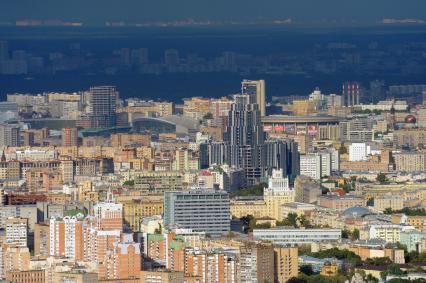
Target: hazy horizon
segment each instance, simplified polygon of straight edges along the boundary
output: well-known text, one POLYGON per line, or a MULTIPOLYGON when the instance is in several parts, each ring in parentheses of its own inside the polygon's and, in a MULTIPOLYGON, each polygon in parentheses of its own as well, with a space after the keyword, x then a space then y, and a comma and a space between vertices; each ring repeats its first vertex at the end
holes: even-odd
POLYGON ((202 0, 184 0, 180 1, 166 0, 153 1, 149 0, 79 0, 69 1, 41 0, 37 1, 31 0, 2 0, 0 4, 0 13, 1 21, 14 21, 24 19, 37 19, 41 20, 52 19, 79 21, 91 24, 97 24, 107 21, 127 21, 131 22, 158 21, 169 21, 186 19, 228 21, 248 21, 282 19, 290 18, 297 23, 325 22, 348 23, 357 23, 362 24, 379 22, 384 18, 392 18, 403 19, 408 18, 425 19, 426 1, 420 0, 378 0, 372 1, 364 0, 354 1, 326 0, 322 1, 314 0, 301 0, 297 1, 283 0, 266 0, 262 2, 251 0, 235 0, 231 1, 221 0, 212 1, 202 0))

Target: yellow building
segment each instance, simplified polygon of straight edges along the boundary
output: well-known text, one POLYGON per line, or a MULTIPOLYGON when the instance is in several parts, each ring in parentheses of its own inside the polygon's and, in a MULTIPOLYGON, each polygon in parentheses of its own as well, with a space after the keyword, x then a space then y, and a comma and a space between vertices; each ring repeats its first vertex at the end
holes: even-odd
POLYGON ((294 202, 295 194, 293 189, 289 188, 288 179, 283 177, 281 170, 273 170, 272 176, 269 179, 268 188, 264 188, 263 200, 255 199, 250 200, 238 199, 231 200, 230 207, 231 215, 238 218, 249 215, 251 215, 257 218, 271 217, 279 221, 283 219, 282 205, 287 203, 294 202))
POLYGON ((185 282, 184 280, 184 276, 183 272, 162 270, 158 271, 141 271, 140 276, 140 283, 154 283, 158 282, 167 283, 176 283, 185 282))
POLYGON ((251 215, 256 218, 261 218, 267 216, 267 208, 266 204, 264 200, 235 200, 235 199, 230 201, 230 209, 231 215, 237 218, 240 218, 249 215, 251 215))
POLYGON ((393 210, 393 211, 397 210, 401 210, 404 206, 404 202, 402 198, 400 196, 396 195, 382 195, 384 196, 379 196, 374 199, 374 209, 382 212, 389 208, 393 210))
POLYGON ((144 217, 149 217, 155 215, 163 215, 163 200, 156 199, 148 197, 143 197, 142 199, 138 199, 126 200, 119 201, 123 206, 123 216, 124 222, 128 224, 130 228, 134 231, 140 231, 141 223, 141 219, 144 217))
POLYGON ((402 227, 399 225, 389 224, 385 224, 387 225, 373 225, 370 227, 369 234, 369 238, 372 239, 378 239, 386 241, 388 243, 395 243, 400 242, 400 235, 402 227))
POLYGON ((336 263, 334 262, 332 263, 328 263, 324 264, 322 268, 321 269, 320 275, 328 277, 332 277, 337 275, 338 271, 338 267, 336 263))
POLYGON ((277 220, 282 220, 283 216, 282 209, 282 205, 287 203, 294 202, 295 196, 294 190, 289 187, 288 178, 283 176, 282 170, 273 170, 272 175, 269 179, 268 184, 268 188, 264 188, 264 200, 266 204, 267 210, 267 216, 274 218, 277 220))
POLYGON ((393 224, 407 224, 413 226, 418 230, 424 232, 425 232, 426 228, 426 216, 407 216, 404 214, 392 214, 392 216, 391 220, 393 224))
POLYGON ((139 172, 134 172, 133 176, 135 181, 135 188, 141 190, 145 191, 154 190, 158 192, 163 191, 178 190, 182 189, 182 183, 183 177, 181 172, 175 171, 137 171, 139 172))
POLYGON ((305 116, 311 114, 315 112, 315 105, 314 101, 306 100, 294 100, 293 103, 293 114, 296 116, 305 116))
POLYGON ((53 282, 56 283, 68 282, 81 283, 97 283, 98 281, 98 274, 93 272, 93 273, 77 271, 70 271, 66 272, 55 272, 54 274, 54 278, 53 282))
POLYGON ((146 103, 134 105, 130 105, 126 107, 117 110, 117 112, 139 113, 143 114, 147 114, 156 113, 161 117, 165 116, 169 116, 173 114, 173 103, 171 102, 146 102, 146 103))
POLYGON ((298 260, 298 247, 274 247, 274 272, 275 278, 274 282, 282 283, 287 282, 290 278, 298 276, 299 267, 298 260))

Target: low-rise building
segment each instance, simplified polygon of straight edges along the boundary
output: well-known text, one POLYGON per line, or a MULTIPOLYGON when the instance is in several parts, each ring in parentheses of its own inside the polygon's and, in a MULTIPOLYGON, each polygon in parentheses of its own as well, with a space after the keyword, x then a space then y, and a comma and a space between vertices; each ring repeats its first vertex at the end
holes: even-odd
POLYGON ((426 234, 418 231, 416 230, 408 230, 400 232, 400 240, 399 242, 407 247, 407 251, 410 252, 415 251, 420 252, 420 246, 422 242, 422 241, 426 240, 426 234))
POLYGON ((329 195, 324 195, 320 197, 319 198, 319 204, 320 206, 332 209, 344 210, 351 207, 356 206, 365 206, 365 201, 363 198, 348 194, 341 196, 334 194, 327 194, 329 195))
POLYGON ((341 241, 341 229, 305 229, 297 228, 279 227, 281 228, 261 229, 253 229, 253 239, 258 240, 269 241, 277 245, 284 245, 307 244, 325 241, 341 241))
POLYGON ((375 198, 374 201, 374 209, 378 211, 384 211, 387 209, 391 209, 395 211, 400 210, 404 207, 404 202, 402 198, 396 195, 383 195, 385 196, 380 196, 375 198))
POLYGON ((400 242, 400 237, 401 231, 413 230, 415 228, 412 226, 406 226, 391 224, 386 224, 382 225, 371 225, 369 231, 369 239, 380 239, 385 241, 388 243, 395 243, 400 242))

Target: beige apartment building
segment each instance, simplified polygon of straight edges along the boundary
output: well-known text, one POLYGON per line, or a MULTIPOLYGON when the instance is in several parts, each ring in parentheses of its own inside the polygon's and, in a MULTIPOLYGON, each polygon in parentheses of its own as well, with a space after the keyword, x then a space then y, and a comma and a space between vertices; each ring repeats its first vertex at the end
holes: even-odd
POLYGON ((401 210, 404 206, 404 201, 400 196, 396 195, 384 195, 376 198, 374 198, 374 209, 382 212, 388 208, 392 209, 393 211, 397 210, 401 210))
POLYGON ((394 154, 395 169, 399 172, 422 172, 426 170, 426 153, 422 152, 406 152, 402 153, 394 154))
POLYGON ((290 278, 298 276, 299 269, 298 258, 298 247, 274 247, 274 270, 275 278, 274 282, 283 283, 287 282, 290 278))

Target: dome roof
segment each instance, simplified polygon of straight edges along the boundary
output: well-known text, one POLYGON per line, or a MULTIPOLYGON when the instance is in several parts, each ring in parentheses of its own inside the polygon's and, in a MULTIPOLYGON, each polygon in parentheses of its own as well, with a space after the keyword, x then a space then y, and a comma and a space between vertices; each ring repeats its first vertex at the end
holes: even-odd
POLYGON ((354 206, 347 209, 343 212, 344 216, 351 217, 362 217, 370 213, 370 210, 367 208, 358 206, 354 206))
POLYGON ((411 115, 409 115, 405 117, 405 122, 408 123, 416 123, 416 119, 415 116, 411 115))

